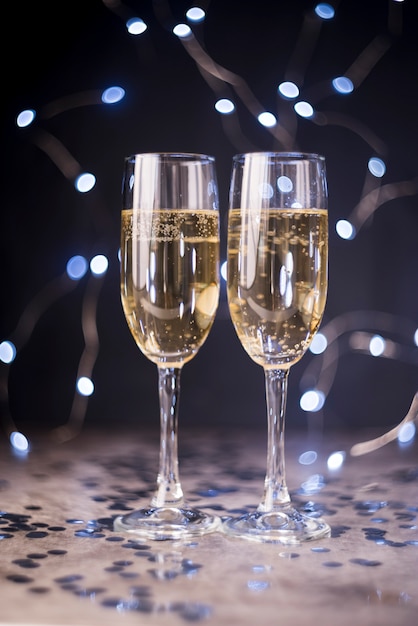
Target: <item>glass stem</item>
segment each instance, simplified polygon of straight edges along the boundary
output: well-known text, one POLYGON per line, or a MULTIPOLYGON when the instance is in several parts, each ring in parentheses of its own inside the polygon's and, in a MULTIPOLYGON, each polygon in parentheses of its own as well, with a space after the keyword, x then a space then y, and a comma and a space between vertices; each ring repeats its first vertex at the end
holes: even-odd
POLYGON ((153 507, 177 507, 183 505, 183 493, 178 472, 178 445, 177 441, 178 413, 180 390, 180 368, 166 368, 158 367, 159 383, 160 423, 160 452, 159 471, 157 481, 157 489, 151 503, 153 507))
POLYGON ((267 408, 268 430, 267 459, 267 469, 266 473, 263 498, 258 508, 259 512, 269 512, 277 510, 290 503, 290 498, 286 484, 285 471, 284 432, 287 394, 288 370, 275 370, 265 369, 266 400, 267 408))

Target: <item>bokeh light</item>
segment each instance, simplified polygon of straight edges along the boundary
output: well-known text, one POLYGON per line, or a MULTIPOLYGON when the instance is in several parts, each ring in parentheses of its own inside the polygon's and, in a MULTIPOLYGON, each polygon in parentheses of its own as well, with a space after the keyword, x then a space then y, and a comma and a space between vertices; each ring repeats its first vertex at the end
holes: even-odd
POLYGON ((353 82, 348 78, 344 76, 340 76, 332 80, 332 84, 334 88, 338 93, 343 94, 348 94, 352 92, 354 88, 353 82))
POLYGON ((314 110, 311 104, 305 101, 300 101, 296 103, 295 102, 294 108, 297 114, 302 117, 307 118, 311 118, 314 114, 314 110))
POLYGON ((92 258, 90 264, 90 269, 93 274, 97 276, 101 276, 101 275, 105 274, 108 268, 108 260, 105 255, 99 254, 92 258))
POLYGON ((309 349, 312 353, 317 355, 322 353, 326 350, 328 343, 326 336, 322 333, 320 332, 316 332, 318 333, 314 336, 309 348, 309 349))
POLYGON ((225 98, 218 100, 215 104, 215 108, 219 113, 226 114, 232 113, 235 109, 235 105, 234 104, 231 100, 225 98))
POLYGON ((82 193, 86 193, 90 191, 95 186, 96 180, 95 176, 90 173, 83 173, 77 177, 74 183, 76 190, 82 193))
POLYGON ((380 356, 384 353, 385 347, 385 340, 379 335, 375 335, 370 339, 369 348, 370 354, 375 357, 380 356))
POLYGON ((77 380, 77 384, 76 387, 79 394, 83 396, 91 396, 94 392, 94 384, 92 380, 88 377, 86 376, 82 376, 77 380))
POLYGON ((36 115, 35 111, 31 109, 27 109, 19 113, 16 119, 16 122, 17 126, 21 128, 29 126, 34 120, 36 116, 36 115))
POLYGON ((189 37, 192 33, 192 32, 189 26, 185 24, 178 24, 173 28, 173 32, 177 37, 181 38, 185 38, 189 37))
POLYGON ((346 454, 344 451, 336 451, 329 456, 327 460, 327 466, 329 470, 334 471, 335 471, 341 468, 345 460, 346 454))
POLYGON ((312 389, 303 393, 300 399, 300 405, 301 409, 307 412, 316 412, 322 409, 324 405, 325 401, 325 395, 321 390, 312 389))
POLYGON ((66 266, 66 270, 67 274, 71 280, 75 280, 75 281, 79 280, 86 274, 88 267, 87 260, 83 256, 79 255, 75 255, 69 259, 66 266))
POLYGON ((263 112, 258 115, 258 120, 260 124, 266 127, 272 127, 276 125, 277 123, 277 118, 270 112, 263 112))
POLYGON ((383 160, 379 158, 375 157, 373 157, 369 159, 368 164, 368 168, 371 174, 376 177, 379 178, 383 177, 386 172, 386 166, 383 160))
POLYGON ((0 343, 0 361, 6 364, 13 362, 16 356, 16 348, 12 341, 5 340, 0 343))
POLYGON ((416 432, 416 425, 412 422, 407 422, 401 426, 398 433, 398 442, 402 444, 406 444, 412 442, 415 436, 416 432))
POLYGON ((186 18, 194 22, 199 22, 205 19, 205 12, 202 8, 198 7, 191 7, 186 13, 186 18))
POLYGON ((14 451, 19 454, 25 454, 29 452, 30 446, 29 440, 27 438, 24 434, 18 431, 14 431, 10 434, 9 439, 10 443, 14 451))
POLYGON ((316 462, 318 456, 317 452, 312 450, 309 450, 304 452, 299 456, 298 460, 300 464, 305 465, 310 465, 316 462))
POLYGON ((336 226, 336 232, 341 238, 346 240, 350 240, 354 238, 356 234, 355 228, 351 222, 347 220, 342 219, 337 221, 336 226))
POLYGON ((318 3, 320 4, 316 5, 315 10, 316 15, 322 19, 327 20, 332 19, 335 15, 335 11, 333 7, 329 4, 327 3, 318 3))
POLYGON ((279 93, 283 96, 289 99, 293 99, 299 96, 299 89, 296 84, 290 81, 285 81, 280 84, 278 88, 279 93))
POLYGON ((133 17, 126 22, 126 27, 130 35, 139 35, 143 33, 147 30, 147 25, 142 19, 137 17, 133 17))
POLYGON ((124 98, 125 94, 125 90, 118 86, 112 86, 103 91, 102 96, 102 102, 106 104, 114 104, 120 102, 124 98))

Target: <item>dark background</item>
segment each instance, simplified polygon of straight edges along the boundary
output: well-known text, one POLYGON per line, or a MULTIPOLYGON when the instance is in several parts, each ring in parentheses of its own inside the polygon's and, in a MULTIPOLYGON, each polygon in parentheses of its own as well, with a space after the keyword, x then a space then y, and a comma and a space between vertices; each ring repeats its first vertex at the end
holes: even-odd
MULTIPOLYGON (((306 413, 299 408, 300 393, 317 382, 323 358, 309 353, 291 371, 287 428, 334 429, 394 425, 403 418, 418 387, 418 349, 412 338, 418 323, 418 158, 418 62, 417 3, 382 0, 344 0, 332 3, 337 12, 333 20, 321 21, 312 13, 316 3, 306 0, 208 1, 198 4, 207 10, 205 22, 191 26, 197 40, 212 60, 242 79, 259 103, 292 132, 292 146, 283 146, 270 130, 261 126, 242 98, 227 83, 203 75, 184 43, 170 32, 193 3, 176 0, 113 1, 77 0, 66 3, 15 2, 4 6, 2 25, 3 84, 1 250, 2 285, 0 339, 15 339, 18 350, 16 360, 9 366, 1 364, 3 431, 37 427, 45 432, 73 420, 80 424, 158 424, 157 370, 137 349, 125 323, 119 299, 118 265, 120 192, 124 156, 147 151, 194 151, 216 156, 222 216, 223 259, 225 255, 226 220, 231 159, 236 152, 290 148, 323 153, 327 161, 330 202, 330 288, 323 328, 340 329, 339 353, 326 372, 326 404, 320 413, 306 413), (94 393, 81 407, 74 386, 85 344, 81 322, 86 305, 97 322, 98 352, 93 358, 94 393), (392 198, 380 203, 352 241, 343 240, 334 231, 338 219, 348 219, 364 195, 377 186, 394 185, 392 198), (66 292, 59 281, 71 256, 82 253, 88 259, 99 252, 109 256, 109 270, 102 280, 87 275, 66 292), (295 116, 291 104, 278 96, 277 85, 285 79, 298 80, 302 98, 311 101, 318 114, 312 121, 295 116), (343 96, 333 91, 329 82, 356 64, 365 75, 352 94, 343 96), (352 343, 358 332, 364 344, 376 333, 393 342, 390 354, 377 358, 352 343), (72 181, 77 170, 93 172, 98 182, 86 195, 76 191, 72 181), (97 95, 113 84, 125 88, 126 97, 116 105, 102 105, 97 95), (387 170, 382 180, 369 177, 366 166, 371 156, 383 157, 387 170), (149 25, 146 33, 136 37, 127 34, 125 19, 139 16, 149 25), (388 45, 385 53, 368 68, 365 50, 377 39, 388 45), (213 106, 219 97, 231 97, 237 106, 233 116, 221 116, 213 106), (29 128, 17 128, 16 115, 25 108, 35 108, 38 117, 29 128), (55 144, 65 151, 64 168, 50 156, 55 144), (407 196, 398 183, 409 182, 407 196), (303 37, 307 27, 317 38, 303 37), (49 105, 63 103, 59 113, 49 105)), ((201 426, 265 426, 263 371, 242 350, 229 320, 224 285, 219 313, 206 345, 182 373, 181 424, 201 426)))

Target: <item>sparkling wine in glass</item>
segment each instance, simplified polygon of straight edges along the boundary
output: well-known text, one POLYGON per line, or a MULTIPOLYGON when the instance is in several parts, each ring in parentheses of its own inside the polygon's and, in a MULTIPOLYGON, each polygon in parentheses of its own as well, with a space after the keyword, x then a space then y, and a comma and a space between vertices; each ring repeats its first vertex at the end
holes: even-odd
POLYGON ((228 220, 228 302, 232 321, 241 344, 250 357, 264 369, 265 379, 268 428, 267 465, 263 498, 257 509, 238 518, 227 518, 223 528, 228 534, 261 542, 274 542, 290 545, 330 535, 330 527, 321 519, 314 519, 297 511, 292 505, 285 479, 284 426, 289 368, 303 357, 319 327, 325 307, 328 278, 328 227, 326 171, 324 158, 314 154, 268 152, 243 154, 234 156, 230 192, 230 206, 228 220))
POLYGON ((183 365, 192 359, 206 340, 214 320, 219 298, 219 225, 218 194, 214 158, 206 155, 160 153, 156 154, 137 154, 126 159, 123 183, 123 206, 121 218, 121 299, 126 320, 137 345, 145 356, 157 366, 160 409, 160 442, 159 465, 156 490, 149 505, 144 508, 116 518, 114 526, 116 530, 128 531, 137 536, 158 540, 187 538, 214 531, 219 525, 218 518, 188 506, 184 498, 178 470, 178 451, 177 434, 180 387, 180 376, 183 365))

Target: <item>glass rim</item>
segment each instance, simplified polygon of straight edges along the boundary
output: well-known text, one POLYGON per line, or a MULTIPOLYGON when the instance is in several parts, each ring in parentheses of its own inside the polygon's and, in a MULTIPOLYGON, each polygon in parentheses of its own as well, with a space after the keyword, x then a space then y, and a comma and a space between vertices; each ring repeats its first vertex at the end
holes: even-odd
POLYGON ((292 159, 296 161, 301 161, 305 160, 310 161, 325 161, 325 157, 319 153, 298 151, 254 151, 250 152, 240 153, 233 156, 233 161, 236 162, 243 161, 247 157, 257 156, 259 157, 264 156, 264 157, 286 160, 292 159))
POLYGON ((125 157, 125 162, 132 162, 139 158, 143 158, 156 157, 164 159, 171 159, 181 161, 202 161, 215 162, 215 158, 214 156, 202 153, 186 152, 172 152, 168 151, 166 152, 151 152, 135 153, 125 157))

